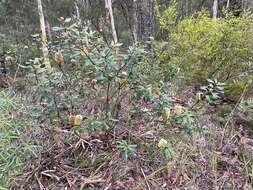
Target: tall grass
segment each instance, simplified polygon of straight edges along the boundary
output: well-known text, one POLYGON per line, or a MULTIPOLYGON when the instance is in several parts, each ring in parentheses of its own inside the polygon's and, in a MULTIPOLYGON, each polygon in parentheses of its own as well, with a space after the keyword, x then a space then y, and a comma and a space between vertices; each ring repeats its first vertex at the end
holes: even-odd
POLYGON ((31 123, 25 115, 22 104, 22 97, 13 96, 10 92, 4 91, 0 91, 0 190, 9 189, 11 185, 15 180, 15 175, 20 172, 24 164, 25 159, 29 156, 31 152, 33 147, 26 135, 28 131, 28 129, 32 126, 31 123))

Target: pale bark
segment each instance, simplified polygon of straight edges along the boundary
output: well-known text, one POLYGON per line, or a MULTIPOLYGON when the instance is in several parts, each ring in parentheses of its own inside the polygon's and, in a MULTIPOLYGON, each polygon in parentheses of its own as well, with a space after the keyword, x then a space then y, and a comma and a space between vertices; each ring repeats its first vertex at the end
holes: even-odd
POLYGON ((230 0, 227 0, 227 5, 226 6, 227 10, 229 10, 230 4, 230 0))
POLYGON ((38 10, 40 21, 40 25, 42 36, 42 51, 44 60, 44 64, 46 69, 50 69, 51 67, 49 57, 49 52, 47 46, 47 40, 46 29, 44 16, 43 11, 41 0, 37 0, 38 6, 38 10))
POLYGON ((105 6, 109 14, 110 19, 110 23, 112 32, 112 35, 114 43, 118 43, 117 33, 115 27, 113 12, 112 5, 112 1, 110 0, 105 0, 105 6))
POLYGON ((138 26, 137 11, 137 0, 133 0, 133 32, 134 42, 137 43, 138 41, 138 26))
POLYGON ((228 15, 230 8, 229 10, 230 6, 230 0, 227 0, 226 9, 227 9, 226 12, 226 18, 230 15, 228 15))
POLYGON ((76 0, 74 3, 76 15, 76 19, 79 20, 80 18, 80 11, 78 6, 78 2, 76 0))
POLYGON ((218 14, 218 0, 214 0, 213 3, 213 17, 214 19, 217 18, 218 14))

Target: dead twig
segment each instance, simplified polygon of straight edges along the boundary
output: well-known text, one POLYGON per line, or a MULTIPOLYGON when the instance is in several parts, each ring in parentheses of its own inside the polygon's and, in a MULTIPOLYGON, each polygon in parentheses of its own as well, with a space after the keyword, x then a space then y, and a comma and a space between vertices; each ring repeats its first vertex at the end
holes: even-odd
POLYGON ((151 190, 147 179, 146 180, 146 176, 142 168, 141 167, 141 171, 143 175, 144 179, 149 190, 151 190))
POLYGON ((106 181, 100 176, 93 176, 95 177, 91 177, 83 179, 81 183, 83 185, 89 184, 102 183, 106 181))
POLYGON ((37 181, 40 188, 40 190, 45 190, 45 188, 42 184, 37 175, 36 173, 35 176, 35 177, 37 181))

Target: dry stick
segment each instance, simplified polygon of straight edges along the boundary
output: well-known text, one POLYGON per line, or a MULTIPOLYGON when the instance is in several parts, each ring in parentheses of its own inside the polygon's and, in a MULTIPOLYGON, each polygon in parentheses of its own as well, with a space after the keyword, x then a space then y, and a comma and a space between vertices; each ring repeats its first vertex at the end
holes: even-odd
POLYGON ((142 168, 141 167, 141 171, 144 177, 144 179, 149 190, 151 190, 147 179, 146 180, 146 176, 142 168))
POLYGON ((93 144, 89 142, 78 134, 75 130, 74 133, 74 134, 84 142, 90 146, 94 145, 93 144))
POLYGON ((36 179, 40 188, 40 190, 44 190, 45 189, 38 177, 36 173, 35 175, 36 179))
MULTIPOLYGON (((17 75, 19 71, 19 68, 20 68, 20 64, 18 64, 18 66, 15 72, 15 74, 13 79, 13 83, 12 84, 14 84, 14 82, 16 81, 17 75)), ((21 56, 20 56, 21 57, 21 56)), ((20 59, 21 59, 21 58, 20 59)))

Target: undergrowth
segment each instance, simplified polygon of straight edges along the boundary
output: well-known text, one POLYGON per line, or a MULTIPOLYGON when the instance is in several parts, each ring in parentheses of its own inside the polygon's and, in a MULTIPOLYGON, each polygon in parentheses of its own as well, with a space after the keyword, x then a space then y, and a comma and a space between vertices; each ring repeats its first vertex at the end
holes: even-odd
MULTIPOLYGON (((250 189, 252 182, 252 135, 248 125, 252 120, 252 100, 248 99, 249 80, 240 87, 239 98, 235 97, 230 103, 225 91, 231 81, 225 80, 224 73, 237 75, 240 71, 248 77, 252 65, 247 63, 247 67, 236 69, 238 59, 231 63, 232 55, 246 57, 251 50, 248 40, 242 37, 242 33, 249 22, 248 18, 237 19, 233 17, 227 20, 212 20, 206 15, 199 14, 196 18, 189 18, 179 23, 176 29, 171 31, 173 40, 177 42, 169 48, 154 49, 148 52, 140 46, 135 45, 127 49, 120 44, 108 44, 100 34, 91 30, 89 25, 81 22, 61 21, 60 26, 53 28, 58 36, 50 44, 52 69, 45 70, 42 58, 35 58, 23 65, 26 81, 21 93, 26 95, 22 98, 15 98, 5 91, 1 93, 1 162, 0 166, 3 186, 10 184, 16 189, 131 189, 250 189), (223 37, 235 37, 243 39, 248 48, 241 51, 237 41, 229 40, 223 37), (29 134, 30 122, 28 115, 41 127, 29 134), (36 141, 40 149, 33 154, 31 141, 36 141), (227 60, 222 60, 224 43, 228 43, 228 47, 225 51, 227 60), (187 82, 189 78, 193 78, 198 75, 202 80, 187 82), (233 26, 237 20, 242 26, 235 31, 233 26), (221 33, 217 33, 216 27, 227 26, 221 33), (209 67, 216 72, 210 74, 209 67), (189 38, 188 32, 195 38, 189 38), (234 66, 231 72, 229 64, 234 66), (230 50, 230 46, 238 47, 230 50), (22 102, 26 104, 24 111, 22 102), (31 158, 25 160, 29 154, 31 158), (23 171, 17 176, 18 171, 23 171), (232 36, 227 36, 227 32, 232 36)), ((170 10, 166 15, 174 14, 174 10, 170 10)), ((246 38, 253 31, 249 29, 246 38)))
POLYGON ((33 147, 26 134, 32 125, 28 119, 25 111, 23 108, 22 101, 21 97, 16 96, 11 94, 11 92, 2 90, 0 93, 0 189, 9 189, 17 175, 24 167, 26 158, 32 153, 33 147))

